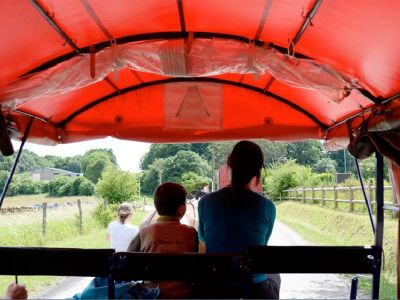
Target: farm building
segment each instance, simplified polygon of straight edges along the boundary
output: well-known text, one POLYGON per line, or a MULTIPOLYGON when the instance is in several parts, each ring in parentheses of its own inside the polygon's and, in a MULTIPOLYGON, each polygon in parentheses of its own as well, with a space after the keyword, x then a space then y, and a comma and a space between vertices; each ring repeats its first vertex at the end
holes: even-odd
POLYGON ((54 178, 55 176, 60 175, 68 176, 73 177, 77 177, 81 175, 80 173, 77 173, 66 170, 54 168, 46 167, 41 167, 43 168, 38 168, 31 171, 30 172, 31 175, 34 180, 50 180, 54 178))

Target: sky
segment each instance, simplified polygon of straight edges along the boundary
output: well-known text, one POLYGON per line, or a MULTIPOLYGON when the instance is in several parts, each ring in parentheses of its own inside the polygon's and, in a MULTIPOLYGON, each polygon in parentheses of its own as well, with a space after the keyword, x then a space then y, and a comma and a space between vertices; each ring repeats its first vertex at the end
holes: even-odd
MULTIPOLYGON (((26 142, 24 148, 34 152, 40 156, 49 155, 54 155, 64 157, 79 155, 83 155, 87 151, 94 148, 111 148, 116 156, 118 165, 125 171, 136 172, 140 171, 139 165, 141 157, 147 152, 149 151, 150 144, 146 143, 121 140, 109 137, 104 139, 92 140, 83 142, 66 144, 61 144, 54 146, 45 146, 26 142)), ((14 146, 14 150, 19 150, 20 142, 16 141, 12 141, 14 146)))

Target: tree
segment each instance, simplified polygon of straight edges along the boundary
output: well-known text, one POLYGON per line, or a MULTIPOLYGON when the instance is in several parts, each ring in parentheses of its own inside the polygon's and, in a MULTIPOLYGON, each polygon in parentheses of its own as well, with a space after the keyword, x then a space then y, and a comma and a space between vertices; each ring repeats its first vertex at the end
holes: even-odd
POLYGON ((151 167, 144 171, 143 170, 143 174, 141 178, 141 191, 145 194, 152 194, 157 186, 159 181, 159 173, 157 169, 152 165, 151 167))
POLYGON ((211 162, 212 158, 212 146, 211 148, 212 143, 193 143, 191 144, 190 145, 190 150, 198 154, 204 159, 209 162, 211 162))
POLYGON ((109 157, 110 161, 115 165, 117 165, 117 162, 115 154, 114 154, 112 149, 100 148, 96 148, 98 149, 92 149, 88 151, 84 154, 84 156, 92 154, 94 152, 102 152, 106 153, 109 157))
POLYGON ((345 172, 354 174, 356 176, 357 172, 355 166, 354 159, 351 154, 346 150, 348 149, 343 149, 343 150, 328 152, 328 157, 335 161, 337 166, 336 168, 337 172, 341 173, 345 173, 345 172))
POLYGON ((5 171, 9 171, 10 170, 12 165, 14 161, 15 156, 14 156, 15 154, 11 156, 4 156, 0 155, 0 169, 5 171))
POLYGON ((9 172, 8 172, 4 170, 0 170, 0 192, 2 192, 6 181, 7 181, 8 175, 9 172))
POLYGON ((66 170, 77 173, 81 173, 82 171, 81 160, 82 162, 82 156, 78 155, 70 157, 62 157, 50 155, 46 155, 44 158, 51 164, 49 167, 52 167, 66 170))
POLYGON ((190 150, 191 146, 192 145, 185 143, 187 144, 151 144, 149 152, 144 155, 141 161, 140 166, 141 169, 144 170, 148 169, 154 162, 154 161, 158 159, 170 157, 176 155, 178 151, 185 150, 190 150))
POLYGON ((298 164, 312 166, 320 159, 323 152, 322 146, 320 141, 308 140, 310 141, 296 142, 287 144, 287 155, 288 159, 295 159, 298 164))
POLYGON ((224 165, 227 161, 228 156, 232 150, 236 142, 216 142, 218 143, 214 143, 214 145, 210 144, 208 147, 210 152, 212 151, 212 147, 214 147, 215 170, 219 169, 220 166, 224 165))
POLYGON ((90 150, 90 151, 86 153, 82 158, 82 169, 84 176, 94 183, 96 184, 100 178, 104 170, 109 166, 113 164, 111 160, 109 155, 105 152, 101 150, 95 151, 90 150))
POLYGON ((163 168, 162 172, 163 176, 163 182, 168 181, 176 182, 180 182, 182 174, 189 172, 192 172, 201 176, 206 177, 210 174, 211 168, 207 161, 201 158, 198 154, 191 151, 187 151, 181 150, 174 156, 170 159, 165 159, 163 163, 163 168))
POLYGON ((317 162, 312 168, 315 172, 320 173, 332 173, 332 174, 336 173, 336 162, 330 158, 328 157, 324 157, 317 161, 317 162))
POLYGON ((287 160, 287 143, 277 142, 271 142, 263 140, 258 140, 256 141, 255 141, 260 147, 263 153, 264 157, 264 164, 267 168, 268 167, 278 164, 283 163, 287 160))
POLYGON ((182 174, 189 172, 192 172, 201 177, 208 178, 211 173, 211 168, 207 161, 200 157, 200 155, 194 152, 182 150, 175 155, 160 159, 156 159, 143 173, 141 184, 143 192, 148 194, 153 193, 158 184, 165 182, 173 182, 182 183, 182 174))
POLYGON ((114 165, 109 165, 100 179, 95 188, 96 194, 100 197, 107 200, 110 204, 120 203, 134 198, 134 196, 139 194, 139 189, 138 176, 129 172, 121 170, 114 165))
POLYGON ((81 155, 77 155, 72 157, 67 157, 66 160, 65 170, 66 170, 77 173, 82 173, 82 165, 81 160, 82 162, 82 157, 81 155))
POLYGON ((206 185, 211 183, 210 179, 199 175, 193 172, 188 172, 181 175, 180 183, 184 186, 187 191, 187 192, 191 192, 197 189, 201 189, 206 185))
MULTIPOLYGON (((33 152, 28 150, 24 150, 21 154, 20 159, 17 165, 16 173, 24 173, 43 166, 52 166, 51 162, 33 152)), ((0 156, 0 165, 1 165, 0 169, 5 170, 10 170, 12 165, 15 161, 16 153, 12 154, 14 155, 8 157, 0 156)))

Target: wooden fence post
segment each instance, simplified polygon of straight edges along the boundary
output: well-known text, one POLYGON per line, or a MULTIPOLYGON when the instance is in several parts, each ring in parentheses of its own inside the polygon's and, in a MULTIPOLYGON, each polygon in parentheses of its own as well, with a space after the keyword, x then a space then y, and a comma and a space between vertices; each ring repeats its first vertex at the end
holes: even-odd
POLYGON ((322 205, 325 206, 326 206, 325 191, 325 189, 322 185, 321 190, 322 205))
MULTIPOLYGON (((397 205, 397 201, 396 194, 393 187, 393 184, 391 188, 392 196, 392 205, 395 207, 399 206, 397 205)), ((394 211, 393 210, 392 217, 394 218, 398 218, 399 214, 398 212, 394 211)))
POLYGON ((374 195, 372 187, 371 182, 369 182, 368 187, 368 196, 370 201, 371 207, 372 212, 374 212, 374 206, 373 193, 374 195))
POLYGON ((338 207, 338 200, 337 202, 338 198, 338 194, 337 187, 335 184, 333 188, 334 194, 334 208, 337 209, 338 207))
POLYGON ((42 236, 45 237, 46 235, 47 219, 47 202, 43 203, 42 209, 43 213, 42 224, 42 236))
POLYGON ((81 235, 83 232, 83 215, 82 210, 81 201, 82 200, 78 199, 77 202, 79 213, 79 231, 81 235))
POLYGON ((306 203, 306 192, 304 187, 302 187, 303 191, 303 203, 306 203))
POLYGON ((314 187, 310 188, 312 189, 312 203, 315 204, 319 202, 316 200, 315 199, 315 192, 314 187))
POLYGON ((350 186, 349 189, 349 212, 354 212, 354 201, 353 203, 354 197, 354 191, 352 186, 350 186))

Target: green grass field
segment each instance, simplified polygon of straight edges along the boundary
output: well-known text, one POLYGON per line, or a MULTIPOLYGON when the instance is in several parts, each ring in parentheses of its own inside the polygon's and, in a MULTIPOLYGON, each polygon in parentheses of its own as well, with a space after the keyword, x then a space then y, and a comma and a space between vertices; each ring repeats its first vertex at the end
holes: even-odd
MULTIPOLYGON (((81 248, 109 248, 109 242, 105 240, 106 234, 106 229, 97 224, 90 214, 95 206, 94 198, 91 197, 90 203, 83 205, 83 234, 79 233, 77 222, 77 215, 78 211, 76 206, 58 208, 54 210, 48 210, 48 219, 47 232, 45 237, 42 236, 42 218, 41 211, 30 212, 14 214, 3 214, 0 218, 0 245, 5 246, 32 246, 81 248)), ((20 276, 19 281, 27 284, 30 297, 39 295, 47 288, 64 277, 46 276, 20 276)), ((21 206, 25 206, 36 202, 42 203, 43 197, 41 198, 36 195, 36 201, 33 196, 25 197, 16 197, 21 206)), ((7 285, 15 280, 14 276, 0 276, 0 295, 4 295, 7 285)), ((82 197, 64 197, 60 198, 48 198, 48 203, 54 203, 60 199, 64 202, 72 202, 79 198, 83 201, 82 197)), ((136 211, 132 223, 139 225, 148 212, 136 211)))
MULTIPOLYGON (((307 240, 316 245, 350 246, 353 245, 370 245, 374 243, 374 239, 370 223, 367 215, 360 215, 331 209, 323 208, 317 205, 303 204, 288 201, 277 204, 277 213, 278 219, 289 226, 307 240)), ((382 274, 380 299, 395 299, 397 295, 396 290, 397 279, 396 270, 397 221, 390 218, 385 218, 384 235, 384 242, 385 262, 382 274)), ((359 284, 368 290, 370 286, 370 280, 363 280, 359 284)))

